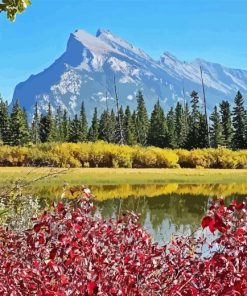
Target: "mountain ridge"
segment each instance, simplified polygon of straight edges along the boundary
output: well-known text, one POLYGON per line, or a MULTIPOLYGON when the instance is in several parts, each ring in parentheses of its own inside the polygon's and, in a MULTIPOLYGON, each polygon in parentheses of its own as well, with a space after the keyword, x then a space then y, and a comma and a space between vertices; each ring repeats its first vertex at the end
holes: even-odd
POLYGON ((41 112, 45 111, 50 101, 53 110, 57 109, 59 105, 68 111, 71 116, 79 112, 80 105, 83 100, 88 113, 88 117, 91 117, 94 107, 98 107, 100 112, 107 107, 115 107, 114 99, 115 95, 113 80, 115 76, 118 95, 123 106, 129 105, 132 109, 136 106, 135 95, 138 90, 143 91, 149 113, 158 98, 165 109, 175 105, 177 101, 185 100, 189 102, 189 96, 192 90, 197 90, 200 95, 202 91, 200 71, 201 66, 203 70, 203 75, 208 103, 208 108, 211 109, 223 99, 227 99, 232 103, 237 90, 241 91, 243 95, 247 95, 247 70, 233 69, 201 59, 196 59, 190 62, 183 62, 170 53, 164 51, 159 60, 155 60, 142 50, 105 29, 99 29, 94 36, 80 29, 70 34, 65 52, 49 67, 37 74, 31 76, 25 81, 18 84, 15 88, 12 104, 19 98, 22 106, 27 110, 30 119, 37 101, 41 112))

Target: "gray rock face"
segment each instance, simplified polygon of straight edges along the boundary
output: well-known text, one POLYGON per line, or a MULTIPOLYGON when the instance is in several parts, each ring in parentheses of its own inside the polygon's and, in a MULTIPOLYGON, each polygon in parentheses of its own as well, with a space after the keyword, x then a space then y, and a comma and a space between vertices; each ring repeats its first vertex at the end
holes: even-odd
POLYGON ((150 113, 158 98, 165 109, 176 104, 179 99, 189 101, 189 95, 193 89, 202 94, 202 90, 200 74, 200 65, 202 68, 209 110, 223 99, 227 99, 232 102, 238 89, 245 95, 247 94, 247 71, 232 69, 213 63, 198 59, 191 62, 182 62, 166 51, 157 62, 144 52, 106 30, 98 30, 96 37, 89 34, 82 30, 78 30, 70 35, 65 53, 48 68, 36 75, 31 75, 29 79, 17 85, 14 92, 12 104, 19 98, 22 106, 26 108, 30 120, 37 101, 41 112, 46 110, 49 101, 54 112, 59 105, 67 110, 71 116, 79 112, 80 105, 83 100, 90 120, 94 107, 98 107, 100 112, 107 107, 115 107, 114 78, 115 76, 118 95, 121 105, 135 108, 136 104, 135 94, 138 90, 142 90, 145 98, 147 107, 150 113))

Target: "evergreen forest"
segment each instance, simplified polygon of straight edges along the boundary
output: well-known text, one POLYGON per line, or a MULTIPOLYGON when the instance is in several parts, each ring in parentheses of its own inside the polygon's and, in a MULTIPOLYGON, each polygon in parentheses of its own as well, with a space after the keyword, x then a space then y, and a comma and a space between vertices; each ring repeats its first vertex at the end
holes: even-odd
POLYGON ((132 111, 128 105, 125 110, 121 105, 117 110, 106 109, 99 115, 97 108, 95 108, 91 122, 87 122, 87 114, 83 101, 81 105, 80 113, 75 115, 74 118, 70 118, 67 112, 60 107, 53 113, 50 103, 45 114, 40 113, 38 104, 36 102, 34 113, 31 124, 28 123, 26 111, 20 105, 18 99, 9 113, 7 101, 6 103, 0 96, 0 143, 4 145, 19 146, 51 142, 69 142, 73 143, 84 142, 94 142, 101 140, 110 143, 131 145, 151 146, 174 149, 181 148, 190 150, 200 148, 214 148, 223 147, 236 150, 247 148, 247 112, 242 94, 238 91, 234 100, 234 107, 226 100, 222 100, 220 104, 214 107, 209 117, 204 111, 204 107, 196 91, 192 91, 189 104, 184 102, 177 102, 176 106, 172 107, 165 113, 158 99, 149 117, 145 104, 145 100, 141 91, 136 94, 137 106, 136 110, 132 111))

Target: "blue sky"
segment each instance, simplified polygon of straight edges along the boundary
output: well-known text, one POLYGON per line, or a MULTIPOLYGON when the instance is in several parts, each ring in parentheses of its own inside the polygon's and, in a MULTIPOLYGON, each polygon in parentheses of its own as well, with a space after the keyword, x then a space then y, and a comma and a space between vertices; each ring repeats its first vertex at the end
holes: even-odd
POLYGON ((182 60, 192 60, 199 57, 211 61, 220 63, 230 67, 247 69, 247 0, 241 0, 32 0, 33 5, 23 14, 18 16, 14 24, 7 21, 5 15, 0 14, 0 92, 5 99, 10 100, 16 84, 27 79, 32 74, 38 73, 48 66, 63 53, 70 33, 79 28, 95 34, 98 28, 105 28, 143 49, 154 58, 158 59, 162 52, 168 51, 182 60))

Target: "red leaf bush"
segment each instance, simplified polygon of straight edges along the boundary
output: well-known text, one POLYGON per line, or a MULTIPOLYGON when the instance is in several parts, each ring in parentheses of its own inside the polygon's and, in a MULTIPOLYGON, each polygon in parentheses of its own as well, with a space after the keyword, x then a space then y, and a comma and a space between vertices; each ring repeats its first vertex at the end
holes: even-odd
POLYGON ((152 242, 150 235, 144 231, 138 223, 138 216, 133 214, 124 215, 118 220, 105 220, 95 217, 90 213, 95 208, 90 200, 81 199, 76 208, 71 208, 59 202, 53 213, 45 213, 34 221, 34 228, 20 233, 0 228, 0 295, 6 296, 17 295, 59 296, 76 295, 175 295, 247 295, 247 253, 246 202, 238 203, 234 201, 230 206, 226 207, 223 201, 218 201, 212 204, 206 215, 202 220, 202 228, 209 228, 214 234, 214 242, 207 243, 207 230, 201 231, 201 237, 195 238, 194 236, 178 237, 166 245, 160 247, 152 242), (208 251, 204 253, 205 245, 208 251))

